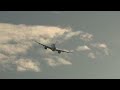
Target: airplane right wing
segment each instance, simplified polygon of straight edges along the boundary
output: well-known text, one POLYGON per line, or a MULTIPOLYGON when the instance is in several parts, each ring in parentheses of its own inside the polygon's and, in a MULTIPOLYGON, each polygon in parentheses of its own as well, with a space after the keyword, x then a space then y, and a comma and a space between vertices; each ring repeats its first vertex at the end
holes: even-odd
POLYGON ((56 51, 61 52, 72 53, 73 51, 62 50, 60 49, 56 49, 56 51))
POLYGON ((46 45, 40 43, 36 41, 35 42, 47 48, 52 49, 52 48, 46 45))

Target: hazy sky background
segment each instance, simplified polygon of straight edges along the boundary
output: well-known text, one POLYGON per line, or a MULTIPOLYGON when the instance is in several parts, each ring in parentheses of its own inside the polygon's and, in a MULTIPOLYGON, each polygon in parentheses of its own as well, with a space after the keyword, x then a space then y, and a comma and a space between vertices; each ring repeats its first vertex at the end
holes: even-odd
MULTIPOLYGON (((17 64, 22 64, 24 63, 17 62, 17 59, 19 59, 22 57, 26 58, 28 57, 37 63, 40 63, 40 72, 28 71, 27 70, 22 72, 20 68, 18 71, 15 69, 17 67, 13 65, 14 70, 13 68, 12 70, 8 69, 4 69, 4 63, 2 63, 2 68, 5 70, 1 70, 0 74, 0 78, 38 78, 42 79, 53 78, 76 78, 80 79, 97 78, 120 78, 120 49, 119 51, 120 43, 120 30, 119 32, 120 26, 120 12, 110 11, 112 12, 102 11, 50 11, 0 11, 0 25, 1 35, 3 34, 1 37, 1 45, 3 44, 2 37, 6 37, 4 34, 9 36, 8 33, 9 31, 10 34, 10 30, 13 32, 10 27, 7 27, 6 31, 10 28, 8 32, 3 32, 5 27, 4 24, 16 25, 15 27, 15 31, 18 32, 16 36, 18 36, 17 38, 19 39, 22 32, 21 31, 20 33, 16 30, 20 28, 16 26, 22 24, 20 27, 21 30, 23 26, 24 27, 29 31, 26 27, 31 25, 30 29, 35 26, 44 26, 43 30, 36 33, 40 33, 43 32, 44 28, 45 30, 49 27, 55 27, 54 30, 58 27, 59 29, 68 28, 67 31, 70 27, 72 29, 71 33, 77 32, 81 31, 88 34, 89 35, 93 35, 94 40, 90 41, 87 41, 80 39, 79 35, 72 37, 68 40, 64 41, 63 38, 59 40, 65 42, 59 43, 58 42, 57 47, 62 49, 63 48, 70 50, 76 49, 79 46, 86 46, 88 50, 88 48, 92 49, 92 52, 82 50, 80 51, 76 51, 72 54, 68 54, 64 53, 59 55, 57 52, 51 54, 49 53, 45 54, 44 58, 48 58, 48 56, 54 58, 59 58, 68 59, 66 62, 64 61, 63 65, 53 66, 48 65, 46 61, 42 59, 45 51, 44 48, 31 41, 29 44, 30 46, 32 43, 33 47, 28 48, 27 54, 22 54, 15 56, 17 64), (95 47, 96 43, 100 43, 101 47, 97 46, 96 45, 95 47), (95 45, 92 47, 93 43, 95 45), (104 45, 101 43, 105 43, 104 45), (96 54, 95 56, 92 54, 96 54), (100 48, 105 48, 103 49, 100 48), (51 56, 53 55, 54 57, 51 56)), ((25 31, 26 36, 30 37, 27 31, 25 31)), ((21 44, 22 46, 23 40, 18 42, 22 42, 21 44)), ((51 43, 55 41, 53 39, 50 40, 53 40, 51 43)), ((2 52, 2 49, 0 49, 0 52, 2 52)), ((2 45, 0 48, 3 48, 2 45)), ((37 36, 37 40, 39 39, 37 36)), ((9 66, 9 62, 7 65, 9 66)), ((37 30, 39 29, 38 27, 37 30)), ((39 69, 34 69, 37 70, 39 69)))

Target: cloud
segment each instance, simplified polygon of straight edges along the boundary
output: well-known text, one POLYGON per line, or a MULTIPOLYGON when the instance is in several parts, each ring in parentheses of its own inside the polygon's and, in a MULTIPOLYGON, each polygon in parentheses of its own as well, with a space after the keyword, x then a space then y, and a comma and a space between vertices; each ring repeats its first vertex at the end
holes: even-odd
POLYGON ((91 34, 81 31, 79 35, 80 36, 80 40, 84 41, 84 45, 82 46, 77 46, 76 50, 75 48, 76 51, 85 53, 89 58, 93 59, 97 58, 97 55, 101 55, 103 53, 108 56, 109 55, 110 55, 109 49, 107 45, 107 44, 99 42, 99 41, 95 39, 95 37, 91 34))
POLYGON ((1 61, 9 58, 5 55, 1 53, 0 54, 0 62, 3 62, 1 61))
POLYGON ((91 42, 87 43, 87 45, 82 46, 78 46, 76 49, 76 51, 80 52, 84 52, 88 57, 92 59, 96 59, 98 55, 102 55, 103 52, 105 56, 106 54, 107 56, 111 54, 109 54, 109 49, 107 45, 103 43, 98 42, 100 43, 97 42, 93 42, 89 41, 91 42))
POLYGON ((81 31, 73 31, 71 30, 73 29, 69 28, 70 29, 65 35, 64 39, 67 40, 73 37, 75 37, 75 36, 80 38, 80 40, 82 40, 86 42, 94 40, 93 39, 93 35, 92 34, 79 30, 81 31))
POLYGON ((109 51, 108 46, 104 43, 92 43, 91 46, 93 47, 104 51, 105 55, 109 55, 109 51))
POLYGON ((67 65, 72 65, 72 63, 70 61, 60 57, 54 56, 55 57, 45 58, 46 62, 47 60, 48 65, 52 66, 52 67, 56 66, 67 65))
POLYGON ((72 38, 73 36, 77 36, 80 35, 80 31, 73 32, 71 31, 67 33, 64 39, 66 40, 72 38))
POLYGON ((80 39, 84 41, 89 41, 93 40, 93 35, 88 33, 84 32, 81 31, 80 35, 80 39))
POLYGON ((26 70, 30 71, 28 70, 38 72, 40 71, 39 65, 41 64, 38 62, 33 62, 32 60, 28 59, 21 59, 15 62, 17 65, 17 71, 28 71, 26 70))
POLYGON ((92 58, 93 59, 97 58, 96 57, 94 53, 90 52, 88 55, 88 57, 92 58))
MULTIPOLYGON (((36 44, 32 41, 35 40, 36 40, 42 43, 47 44, 51 43, 54 38, 60 37, 66 33, 71 31, 71 30, 67 28, 63 28, 52 26, 48 26, 32 25, 28 25, 20 24, 18 25, 6 23, 0 23, 0 58, 0 67, 1 67, 7 70, 16 70, 20 72, 21 71, 33 71, 37 72, 41 71, 41 66, 36 64, 39 63, 40 65, 39 59, 44 60, 44 58, 49 57, 54 53, 50 50, 44 51, 39 51, 38 49, 39 45, 36 44)), ((69 64, 69 62, 59 57, 55 58, 59 64, 69 64), (56 59, 59 58, 58 60, 56 59)))
POLYGON ((0 23, 0 31, 3 33, 1 34, 3 39, 4 38, 7 40, 13 39, 16 40, 21 40, 30 39, 28 40, 36 38, 37 40, 38 38, 45 39, 45 38, 47 39, 54 38, 52 37, 58 36, 64 34, 64 33, 70 31, 68 30, 63 28, 63 29, 58 27, 46 26, 37 26, 39 25, 34 26, 30 25, 32 26, 22 25, 18 25, 8 24, 4 24, 0 23))
POLYGON ((96 54, 92 52, 94 52, 96 49, 98 53, 100 50, 104 51, 105 55, 109 55, 109 50, 107 45, 103 43, 99 43, 93 42, 94 37, 93 36, 92 34, 78 30, 80 31, 75 31, 70 27, 64 28, 56 26, 48 26, 34 25, 30 25, 20 24, 18 25, 6 23, 0 23, 0 70, 15 70, 21 72, 30 71, 39 72, 43 69, 42 68, 40 65, 42 61, 46 62, 48 66, 53 66, 72 65, 72 63, 70 60, 71 57, 69 55, 63 56, 65 55, 61 55, 61 56, 56 54, 50 50, 45 50, 39 49, 40 47, 41 46, 36 43, 32 41, 35 40, 36 40, 41 43, 49 45, 52 43, 53 43, 58 40, 60 44, 61 43, 63 43, 73 38, 78 38, 80 41, 87 42, 87 46, 84 42, 84 45, 77 45, 77 49, 75 46, 73 49, 74 50, 79 51, 77 52, 84 52, 87 56, 93 59, 97 58, 96 54), (65 57, 69 57, 69 59, 67 58, 65 57), (54 42, 52 41, 55 40, 54 42), (86 52, 83 51, 88 51, 86 52))
POLYGON ((76 49, 76 51, 85 51, 92 50, 86 45, 82 46, 78 46, 76 49))

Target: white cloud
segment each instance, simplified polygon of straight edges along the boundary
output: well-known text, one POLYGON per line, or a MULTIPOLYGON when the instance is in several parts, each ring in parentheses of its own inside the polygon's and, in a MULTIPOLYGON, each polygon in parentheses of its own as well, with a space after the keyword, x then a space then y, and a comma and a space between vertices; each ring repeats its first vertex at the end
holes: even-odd
MULTIPOLYGON (((43 51, 36 52, 36 48, 33 48, 33 45, 38 45, 34 43, 33 40, 36 40, 42 43, 47 44, 51 43, 53 39, 61 36, 71 31, 71 28, 63 28, 51 26, 47 26, 33 25, 25 25, 23 24, 17 25, 5 23, 0 23, 0 57, 0 64, 2 67, 3 68, 10 69, 10 68, 15 70, 15 68, 16 67, 18 72, 19 71, 36 71, 36 72, 40 71, 40 66, 36 64, 39 63, 38 58, 36 57, 34 53, 41 56, 41 59, 43 59, 47 57, 52 56, 50 55, 54 53, 49 50, 43 52, 43 51), (34 60, 38 61, 37 63, 32 61, 34 60), (33 50, 30 52, 31 48, 33 50), (32 54, 34 56, 31 56, 32 54), (22 59, 25 58, 27 59, 22 59), (29 59, 32 58, 34 59, 29 59), (32 52, 34 52, 33 54, 32 52), (30 53, 31 55, 29 55, 30 53), (14 68, 13 66, 15 66, 14 68)), ((68 62, 62 59, 61 58, 61 63, 59 59, 59 63, 65 64, 69 64, 68 62)))
POLYGON ((64 39, 66 40, 72 38, 73 36, 77 36, 80 35, 80 31, 72 32, 73 31, 69 32, 68 32, 65 37, 64 39))
POLYGON ((83 51, 92 50, 86 45, 82 46, 78 46, 76 49, 76 51, 83 51))
POLYGON ((65 32, 65 36, 64 39, 67 40, 75 36, 78 37, 79 35, 80 39, 81 40, 82 40, 86 42, 94 40, 93 39, 93 35, 89 33, 81 31, 82 30, 78 31, 71 31, 73 30, 69 28, 69 30, 66 34, 65 32))
POLYGON ((96 58, 94 53, 90 52, 88 55, 88 57, 89 57, 93 59, 95 59, 96 58))
POLYGON ((67 65, 71 65, 73 64, 69 61, 65 59, 60 57, 54 56, 55 57, 45 58, 46 62, 47 60, 48 65, 55 67, 53 66, 56 66, 67 65))
POLYGON ((47 60, 48 65, 53 66, 57 66, 59 64, 57 63, 56 62, 56 61, 50 58, 45 58, 45 60, 47 60))
POLYGON ((50 26, 36 26, 38 25, 34 26, 19 25, 8 24, 4 24, 0 23, 0 32, 2 32, 3 36, 2 34, 2 38, 6 38, 7 40, 7 38, 17 40, 33 39, 35 38, 37 39, 41 37, 42 39, 46 39, 44 38, 48 39, 52 38, 56 36, 63 35, 64 33, 69 31, 68 29, 56 27, 50 26))
POLYGON ((61 64, 67 65, 71 65, 73 64, 69 61, 64 59, 65 58, 60 58, 56 57, 58 58, 58 62, 62 63, 61 64))
POLYGON ((81 32, 80 35, 80 39, 84 41, 89 41, 93 40, 93 35, 85 32, 81 32))
POLYGON ((109 55, 109 50, 107 45, 103 43, 92 43, 91 46, 104 51, 105 55, 109 55))
POLYGON ((17 70, 18 71, 28 71, 26 70, 30 71, 28 70, 38 72, 40 71, 39 65, 41 64, 38 62, 33 62, 32 60, 28 59, 21 59, 17 61, 16 60, 17 70))
POLYGON ((107 48, 107 45, 102 43, 92 43, 91 46, 98 48, 107 48))
POLYGON ((101 48, 107 48, 107 45, 105 44, 99 44, 97 45, 101 48))
POLYGON ((13 55, 14 53, 14 55, 20 53, 26 53, 26 50, 30 48, 30 45, 28 44, 26 45, 22 44, 24 45, 16 44, 1 44, 0 46, 1 50, 9 54, 9 55, 13 55))
MULTIPOLYGON (((0 23, 0 67, 7 69, 21 71, 33 71, 37 72, 41 71, 40 62, 40 60, 44 60, 45 61, 51 66, 71 65, 72 65, 72 62, 71 62, 63 56, 54 56, 54 52, 53 52, 50 50, 39 50, 39 45, 33 42, 33 40, 37 40, 37 41, 47 45, 51 43, 53 39, 58 40, 59 37, 60 39, 60 41, 64 42, 71 39, 71 38, 76 37, 85 42, 89 40, 88 45, 79 46, 76 48, 75 46, 74 50, 81 51, 88 51, 87 54, 87 56, 94 59, 96 57, 94 53, 88 53, 89 51, 93 51, 93 49, 94 48, 97 48, 102 49, 105 53, 107 55, 109 54, 107 45, 99 43, 100 44, 94 43, 92 45, 90 41, 94 40, 93 39, 93 35, 86 32, 80 31, 73 31, 72 28, 68 27, 69 28, 64 28, 53 26, 49 26, 31 25, 26 25, 22 24, 18 25, 4 23, 0 23), (89 47, 91 45, 93 48, 89 47)), ((67 58, 67 55, 66 56, 67 58)))

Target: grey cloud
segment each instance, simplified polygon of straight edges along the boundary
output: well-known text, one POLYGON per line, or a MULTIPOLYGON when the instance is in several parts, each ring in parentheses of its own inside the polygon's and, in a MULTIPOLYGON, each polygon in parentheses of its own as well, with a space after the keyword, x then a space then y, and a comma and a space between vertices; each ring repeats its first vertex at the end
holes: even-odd
POLYGON ((93 35, 85 32, 81 32, 80 35, 80 39, 84 41, 89 41, 93 40, 93 35))
POLYGON ((72 38, 73 36, 77 36, 80 35, 80 31, 72 32, 73 31, 69 32, 68 32, 65 37, 64 39, 66 40, 72 38))
POLYGON ((91 46, 93 47, 104 51, 105 55, 109 55, 109 51, 108 46, 104 43, 92 43, 91 46))
POLYGON ((96 54, 92 53, 92 51, 95 51, 90 47, 102 49, 106 54, 107 55, 109 54, 107 45, 105 44, 99 44, 91 43, 91 42, 93 39, 93 35, 86 32, 80 31, 73 31, 72 28, 68 27, 69 28, 64 28, 52 26, 48 26, 32 25, 26 25, 22 24, 18 25, 2 23, 0 23, 0 64, 1 69, 3 69, 16 70, 20 72, 27 71, 31 71, 40 72, 42 69, 41 65, 40 65, 42 61, 47 63, 50 67, 51 66, 72 65, 72 62, 67 58, 65 57, 67 57, 71 58, 67 55, 65 55, 59 56, 50 50, 44 51, 46 50, 39 49, 40 47, 41 46, 36 43, 32 41, 35 40, 48 45, 52 42, 53 42, 53 38, 56 42, 56 40, 60 40, 59 43, 62 43, 74 37, 79 38, 79 40, 81 40, 85 42, 87 41, 88 43, 88 45, 78 45, 76 49, 75 47, 74 50, 79 52, 88 51, 87 53, 85 52, 86 53, 88 57, 93 58, 93 59, 96 58, 96 54))
MULTIPOLYGON (((0 23, 0 58, 0 63, 1 67, 7 70, 15 70, 23 72, 24 71, 31 71, 40 72, 41 70, 40 64, 41 60, 44 60, 44 58, 49 57, 54 53, 49 50, 45 51, 41 50, 40 52, 38 49, 39 47, 40 46, 35 43, 34 44, 33 40, 36 40, 40 42, 45 44, 49 44, 52 40, 54 38, 56 38, 63 35, 64 33, 69 32, 69 29, 56 27, 52 26, 47 26, 33 25, 35 26, 30 25, 26 25, 22 24, 18 25, 4 23, 0 23), (40 58, 40 62, 39 60, 40 58), (37 65, 38 64, 40 65, 37 65)), ((70 64, 65 60, 60 58, 61 57, 57 57, 55 58, 59 58, 58 60, 59 63, 64 64, 70 64)))
POLYGON ((30 71, 28 70, 32 71, 39 72, 41 71, 39 67, 40 67, 40 63, 38 62, 33 62, 32 60, 28 59, 21 59, 15 62, 17 66, 17 71, 28 71, 26 70, 30 71))
POLYGON ((47 60, 48 65, 53 66, 54 68, 54 66, 67 65, 72 65, 72 63, 70 61, 60 57, 56 56, 48 58, 45 58, 45 60, 47 60))
POLYGON ((81 46, 78 46, 76 49, 76 51, 83 52, 90 58, 94 59, 98 57, 96 56, 99 55, 104 52, 105 55, 109 55, 110 54, 109 49, 107 45, 108 44, 102 43, 101 43, 95 39, 95 38, 92 34, 86 33, 81 31, 80 36, 80 40, 83 40, 85 45, 81 46), (98 42, 95 42, 96 41, 98 42))
POLYGON ((90 52, 88 55, 88 57, 92 58, 93 59, 97 58, 96 57, 94 53, 90 52))

